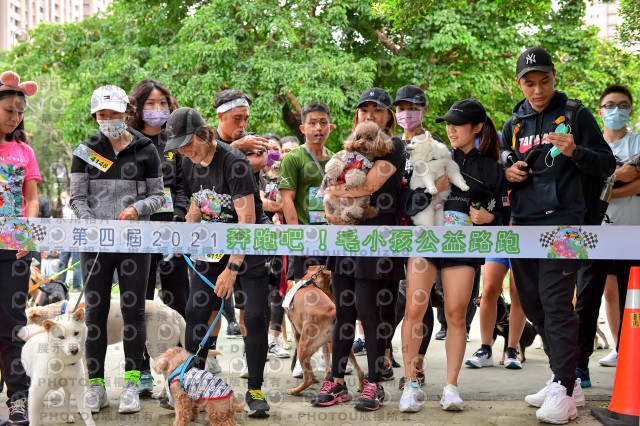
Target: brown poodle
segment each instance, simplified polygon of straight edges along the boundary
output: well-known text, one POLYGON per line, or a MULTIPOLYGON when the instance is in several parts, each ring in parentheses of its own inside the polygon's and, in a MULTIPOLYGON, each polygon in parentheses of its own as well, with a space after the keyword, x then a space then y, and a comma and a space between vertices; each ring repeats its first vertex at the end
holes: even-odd
MULTIPOLYGON (((181 390, 179 381, 175 381, 170 384, 170 390, 175 400, 175 410, 176 414, 174 426, 182 426, 188 424, 197 417, 199 411, 205 410, 209 421, 211 425, 222 426, 232 426, 237 424, 234 412, 242 412, 244 405, 242 401, 233 399, 233 391, 229 397, 217 399, 205 399, 198 401, 191 400, 185 391, 181 390)), ((175 347, 170 349, 156 360, 153 366, 154 371, 167 377, 181 364, 186 361, 191 354, 181 347, 175 347)), ((220 351, 212 351, 214 355, 220 355, 220 351)))

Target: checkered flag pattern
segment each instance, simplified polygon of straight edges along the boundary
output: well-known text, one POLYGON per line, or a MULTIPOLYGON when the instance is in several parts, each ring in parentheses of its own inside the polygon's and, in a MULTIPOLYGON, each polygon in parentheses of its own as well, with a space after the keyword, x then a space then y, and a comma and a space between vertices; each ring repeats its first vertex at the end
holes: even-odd
POLYGON ((591 249, 595 249, 598 242, 598 235, 590 232, 583 231, 584 235, 584 244, 591 249))
POLYGON ((45 239, 46 235, 46 228, 42 226, 34 224, 28 222, 32 230, 32 234, 33 238, 39 241, 43 241, 45 239))
POLYGON ((552 245, 554 239, 555 233, 556 235, 557 230, 552 230, 554 231, 547 232, 540 234, 540 236, 539 240, 542 246, 542 247, 546 248, 552 245))

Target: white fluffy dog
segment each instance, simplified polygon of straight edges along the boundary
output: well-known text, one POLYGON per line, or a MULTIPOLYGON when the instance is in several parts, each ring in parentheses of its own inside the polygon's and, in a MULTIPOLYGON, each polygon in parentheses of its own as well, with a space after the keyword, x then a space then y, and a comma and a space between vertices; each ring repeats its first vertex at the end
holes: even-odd
POLYGON ((406 147, 410 155, 409 161, 414 170, 409 184, 411 189, 424 187, 433 197, 429 206, 418 214, 412 217, 413 221, 416 225, 423 225, 430 226, 444 224, 444 202, 451 193, 451 188, 438 192, 434 182, 443 175, 447 175, 451 183, 464 191, 470 190, 461 174, 459 167, 452 158, 449 150, 444 144, 437 141, 428 132, 422 135, 415 136, 406 147))
POLYGON ((86 425, 95 425, 90 409, 85 403, 84 398, 87 391, 87 385, 84 373, 84 364, 83 357, 87 330, 84 320, 84 311, 80 309, 74 313, 60 316, 54 320, 48 319, 43 321, 42 328, 34 331, 35 326, 24 327, 19 336, 26 338, 21 357, 26 373, 31 379, 28 401, 28 415, 32 425, 38 425, 42 423, 41 412, 43 400, 49 391, 57 391, 60 387, 64 389, 64 404, 65 410, 68 414, 67 423, 75 422, 70 406, 70 395, 74 396, 77 404, 78 410, 86 425))

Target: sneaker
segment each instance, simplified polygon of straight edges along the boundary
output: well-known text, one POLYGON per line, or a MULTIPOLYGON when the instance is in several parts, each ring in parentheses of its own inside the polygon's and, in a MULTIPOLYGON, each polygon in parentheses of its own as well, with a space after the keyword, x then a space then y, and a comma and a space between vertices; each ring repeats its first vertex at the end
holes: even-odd
POLYGON ((459 395, 459 391, 457 387, 451 384, 447 384, 443 389, 443 394, 440 403, 443 410, 450 411, 462 411, 464 408, 464 404, 462 400, 459 395))
POLYGON ((418 382, 409 381, 408 385, 404 387, 403 392, 399 402, 399 411, 404 412, 416 412, 420 411, 421 407, 420 402, 425 401, 425 396, 424 392, 420 388, 420 386, 418 382))
POLYGON ((296 361, 296 363, 292 372, 292 376, 295 378, 302 378, 303 376, 303 370, 300 362, 298 358, 296 361))
POLYGON ((437 340, 445 340, 446 338, 447 332, 447 328, 444 326, 442 326, 440 330, 436 333, 435 338, 437 340))
POLYGON ((416 378, 421 387, 424 385, 425 381, 425 376, 424 369, 416 369, 416 378))
POLYGON ((511 347, 508 347, 505 352, 505 359, 504 364, 506 369, 522 369, 522 365, 518 357, 518 353, 516 349, 511 347))
POLYGON ((266 400, 265 396, 261 390, 250 390, 246 392, 245 401, 245 406, 244 410, 247 412, 249 417, 262 418, 268 417, 268 412, 270 409, 270 407, 266 400))
POLYGON ((242 366, 240 372, 240 377, 243 378, 247 378, 249 377, 248 366, 246 358, 246 354, 244 354, 242 360, 242 366))
POLYGON ((571 420, 575 419, 578 415, 575 400, 566 394, 566 388, 558 382, 552 382, 548 388, 548 393, 542 405, 536 412, 536 416, 539 421, 556 424, 564 424, 571 420))
POLYGON ((138 391, 138 387, 133 380, 128 380, 125 384, 122 391, 120 399, 120 403, 118 411, 120 414, 131 413, 135 413, 140 411, 139 395, 138 391))
POLYGON ((273 342, 269 343, 268 350, 268 356, 274 356, 278 358, 289 358, 291 355, 288 351, 283 348, 278 341, 271 341, 273 342))
POLYGON ((355 355, 364 355, 366 354, 366 350, 365 341, 360 338, 358 338, 353 344, 352 348, 354 352, 355 355))
POLYGON ((389 367, 384 367, 381 373, 381 380, 384 381, 388 381, 393 380, 394 376, 394 372, 392 366, 387 366, 389 367))
POLYGON ((468 358, 465 363, 468 366, 475 368, 491 367, 494 365, 492 355, 484 348, 482 347, 474 353, 472 357, 468 358))
POLYGON ((94 414, 98 413, 101 409, 109 406, 109 401, 107 397, 106 390, 99 382, 95 382, 90 385, 85 397, 86 403, 91 410, 92 413, 94 414))
POLYGON ((81 293, 81 289, 79 288, 72 288, 70 291, 70 293, 81 293))
POLYGON ((468 331, 466 334, 466 342, 470 342, 470 337, 468 331))
POLYGON ((616 349, 614 348, 608 355, 602 358, 598 361, 599 365, 609 367, 616 367, 618 354, 616 349))
POLYGON ((589 372, 589 367, 585 370, 580 369, 582 368, 576 367, 576 376, 581 382, 581 386, 582 388, 586 388, 591 387, 591 384, 589 372))
MULTIPOLYGON (((325 372, 325 368, 324 359, 323 355, 321 355, 318 364, 317 371, 320 372, 325 372)), ((353 373, 354 369, 350 362, 347 362, 347 364, 345 370, 345 375, 348 375, 353 373)), ((331 367, 331 362, 332 360, 330 358, 330 369, 331 367)))
POLYGON ((363 390, 360 397, 355 404, 355 409, 361 411, 373 411, 379 409, 381 405, 384 400, 385 394, 383 387, 373 383, 365 381, 363 390))
MULTIPOLYGON (((552 378, 548 381, 547 380, 546 386, 539 391, 535 394, 529 395, 525 397, 525 401, 530 405, 536 407, 541 407, 545 400, 549 391, 550 386, 553 382, 554 377, 552 374, 552 378)), ((576 406, 581 407, 586 405, 584 394, 582 390, 581 384, 581 380, 577 379, 574 385, 573 397, 576 406)))
POLYGON ((9 402, 9 416, 7 421, 7 425, 29 425, 27 398, 17 398, 14 400, 9 402))
POLYGON ((141 370, 140 375, 138 389, 139 395, 143 397, 150 397, 153 392, 153 378, 150 370, 141 370))
POLYGON ((314 406, 330 406, 339 403, 349 401, 349 396, 346 384, 339 384, 327 379, 322 385, 320 392, 312 398, 311 403, 314 406))
POLYGON ((160 407, 166 409, 171 410, 175 410, 175 407, 170 404, 168 397, 164 397, 159 400, 159 403, 160 407))
POLYGON ((228 338, 240 338, 242 337, 240 328, 239 323, 235 322, 230 322, 232 323, 228 323, 226 334, 227 339, 228 338))
POLYGON ((210 356, 212 357, 207 357, 205 363, 205 369, 211 373, 213 374, 217 374, 221 372, 222 370, 218 360, 216 356, 210 356))

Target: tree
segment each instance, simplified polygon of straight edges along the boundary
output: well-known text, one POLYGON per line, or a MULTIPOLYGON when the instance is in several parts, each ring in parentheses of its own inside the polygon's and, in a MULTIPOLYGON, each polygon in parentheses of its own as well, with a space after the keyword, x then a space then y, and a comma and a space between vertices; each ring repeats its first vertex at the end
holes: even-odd
POLYGON ((623 44, 629 46, 637 46, 640 42, 640 3, 636 0, 619 0, 619 6, 618 11, 619 15, 622 19, 622 24, 618 26, 618 30, 620 39, 623 44))

